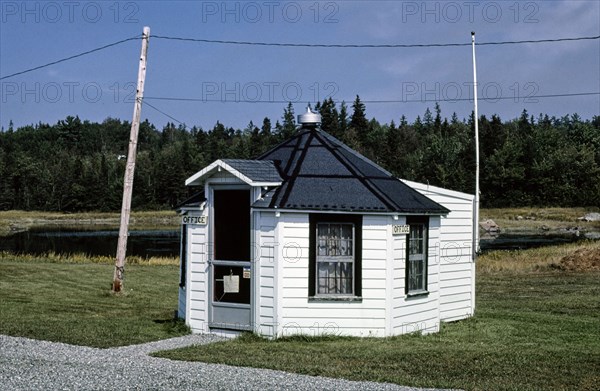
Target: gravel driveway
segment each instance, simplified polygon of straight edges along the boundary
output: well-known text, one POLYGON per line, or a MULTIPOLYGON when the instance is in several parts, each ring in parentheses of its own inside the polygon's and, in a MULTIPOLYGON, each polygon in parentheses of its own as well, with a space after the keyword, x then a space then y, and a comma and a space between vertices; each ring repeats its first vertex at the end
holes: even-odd
POLYGON ((9 390, 176 390, 361 390, 423 390, 381 383, 358 382, 294 374, 279 371, 190 362, 173 361, 147 356, 151 352, 196 344, 202 344, 217 341, 218 337, 207 335, 191 335, 139 345, 107 349, 100 349, 0 335, 0 390, 9 390))

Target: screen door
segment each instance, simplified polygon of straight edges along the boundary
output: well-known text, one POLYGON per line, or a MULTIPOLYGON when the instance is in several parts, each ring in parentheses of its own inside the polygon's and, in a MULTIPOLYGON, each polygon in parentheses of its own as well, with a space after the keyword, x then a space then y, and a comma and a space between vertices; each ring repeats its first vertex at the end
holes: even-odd
POLYGON ((211 266, 211 316, 210 327, 243 330, 249 330, 251 317, 251 303, 250 214, 250 190, 214 190, 214 259, 211 266))

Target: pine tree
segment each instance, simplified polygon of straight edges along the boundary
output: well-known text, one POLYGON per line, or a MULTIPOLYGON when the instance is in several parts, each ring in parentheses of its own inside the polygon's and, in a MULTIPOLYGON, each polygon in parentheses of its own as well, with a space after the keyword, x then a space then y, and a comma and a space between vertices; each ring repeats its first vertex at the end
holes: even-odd
POLYGON ((387 133, 385 149, 386 153, 384 161, 385 161, 386 166, 394 175, 399 176, 400 174, 398 167, 399 157, 399 153, 401 141, 401 137, 400 130, 396 126, 395 122, 392 120, 389 126, 387 133))
POLYGON ((270 138, 272 134, 271 131, 271 122, 269 118, 267 117, 266 116, 263 120, 263 123, 261 129, 261 134, 263 137, 270 138))
POLYGON ((325 100, 324 100, 320 107, 319 111, 322 117, 321 128, 335 137, 340 139, 339 120, 339 115, 336 108, 334 101, 330 98, 325 100))
POLYGON ((353 148, 366 155, 366 149, 368 149, 368 142, 369 124, 365 114, 366 108, 364 104, 357 95, 352 107, 353 107, 353 112, 349 126, 349 131, 348 140, 353 148))
POLYGON ((291 102, 289 102, 287 107, 284 111, 283 118, 282 116, 283 122, 281 128, 281 132, 280 137, 283 141, 293 135, 296 129, 296 124, 293 106, 291 102))
POLYGON ((433 116, 429 108, 427 108, 424 114, 423 119, 424 130, 427 132, 431 132, 433 128, 434 120, 433 121, 433 116))
POLYGON ((407 120, 405 115, 402 115, 400 119, 399 128, 405 128, 408 124, 407 120))
POLYGON ((273 136, 272 129, 272 125, 270 120, 267 116, 263 119, 263 123, 261 127, 260 136, 262 148, 261 149, 261 153, 264 152, 273 146, 276 141, 273 136))
POLYGON ((435 116, 433 126, 435 131, 437 132, 441 132, 442 128, 441 109, 439 103, 436 102, 435 107, 435 116))
POLYGON ((348 116, 347 106, 345 102, 346 101, 342 101, 340 108, 338 119, 339 123, 338 127, 341 140, 345 140, 345 136, 347 132, 349 127, 348 116))
POLYGON ((262 139, 260 135, 261 130, 257 127, 256 127, 251 120, 244 133, 244 138, 249 138, 249 157, 252 158, 259 156, 263 150, 262 139))
POLYGON ((368 121, 366 117, 366 108, 364 104, 360 99, 361 98, 357 95, 355 100, 352 106, 353 108, 353 112, 350 123, 350 127, 354 128, 357 132, 357 134, 366 134, 368 126, 368 121))

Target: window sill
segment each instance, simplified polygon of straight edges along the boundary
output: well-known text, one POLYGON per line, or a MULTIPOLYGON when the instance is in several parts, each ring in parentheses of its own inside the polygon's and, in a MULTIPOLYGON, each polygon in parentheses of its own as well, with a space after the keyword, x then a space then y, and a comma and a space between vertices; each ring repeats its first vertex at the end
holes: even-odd
POLYGON ((421 290, 423 291, 415 291, 407 293, 407 298, 420 297, 429 295, 429 291, 425 290, 421 290))
POLYGON ((356 296, 342 296, 338 297, 332 296, 316 296, 314 297, 309 297, 308 300, 309 303, 314 302, 362 302, 362 297, 356 296))

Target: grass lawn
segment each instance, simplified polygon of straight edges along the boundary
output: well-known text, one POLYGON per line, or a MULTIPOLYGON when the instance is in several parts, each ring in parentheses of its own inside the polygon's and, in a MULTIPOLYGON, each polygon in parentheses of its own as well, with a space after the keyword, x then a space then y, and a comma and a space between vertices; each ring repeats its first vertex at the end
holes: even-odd
POLYGON ((126 294, 119 296, 112 295, 110 291, 114 266, 106 264, 78 263, 57 263, 34 261, 4 254, 0 259, 0 334, 27 337, 103 348, 141 343, 187 334, 189 330, 179 321, 175 322, 173 312, 177 308, 178 266, 127 265, 125 279, 126 294))
MULTIPOLYGON (((299 336, 270 341, 251 335, 215 344, 156 353, 165 358, 275 369, 306 374, 395 383, 410 386, 456 388, 473 390, 600 390, 600 272, 564 272, 551 265, 580 248, 593 251, 600 249, 600 242, 587 242, 562 246, 511 252, 505 251, 492 252, 478 259, 476 317, 443 326, 440 333, 425 336, 407 335, 386 339, 299 336)), ((113 267, 109 258, 86 259, 82 256, 57 256, 37 257, 0 254, 0 334, 19 336, 98 347, 122 346, 186 334, 188 330, 183 324, 172 320, 177 303, 178 269, 174 259, 136 260, 126 266, 125 295, 116 297, 109 292, 113 267)))
MULTIPOLYGON (((539 265, 543 262, 533 262, 521 268, 513 266, 500 272, 495 268, 479 273, 477 283, 477 309, 475 318, 443 325, 441 333, 426 336, 408 335, 384 339, 298 336, 269 341, 253 335, 246 335, 235 340, 162 352, 154 355, 178 360, 199 361, 275 369, 306 374, 393 383, 410 386, 456 388, 471 390, 597 390, 600 386, 600 272, 563 272, 539 265)), ((512 255, 509 251, 493 255, 491 259, 495 264, 502 257, 510 264, 512 255)), ((544 256, 545 252, 532 250, 530 257, 544 256)), ((487 261, 485 257, 480 261, 484 267, 487 261)), ((571 253, 577 247, 569 246, 571 253)))

